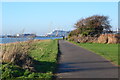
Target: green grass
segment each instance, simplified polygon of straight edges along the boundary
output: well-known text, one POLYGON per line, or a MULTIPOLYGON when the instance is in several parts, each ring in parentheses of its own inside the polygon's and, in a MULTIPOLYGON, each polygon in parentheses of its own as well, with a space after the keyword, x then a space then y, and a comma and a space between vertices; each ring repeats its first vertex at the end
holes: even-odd
MULTIPOLYGON (((116 64, 116 65, 120 65, 120 60, 118 60, 118 44, 100 44, 100 43, 76 43, 76 42, 72 42, 73 43, 84 48, 96 53, 96 54, 98 54, 111 61, 111 62, 113 62, 114 64, 116 64)), ((71 42, 71 41, 70 41, 71 42)))
POLYGON ((33 47, 31 49, 29 54, 33 59, 37 61, 37 63, 35 65, 36 70, 39 72, 52 73, 55 69, 57 61, 56 59, 57 59, 58 48, 57 41, 58 40, 48 40, 50 41, 41 42, 33 44, 33 47), (40 62, 40 66, 39 64, 40 62))
MULTIPOLYGON (((25 78, 45 78, 51 80, 52 80, 53 72, 55 71, 57 64, 57 57, 58 49, 57 40, 42 40, 44 41, 39 41, 32 43, 32 46, 30 47, 28 53, 29 51, 28 55, 33 59, 34 63, 33 67, 35 68, 35 72, 32 72, 27 69, 24 69, 17 65, 15 65, 11 63, 3 63, 0 67, 1 72, 2 70, 2 75, 1 75, 3 79, 16 78, 23 78, 21 79, 25 78)), ((39 80, 41 79, 37 79, 39 80)))

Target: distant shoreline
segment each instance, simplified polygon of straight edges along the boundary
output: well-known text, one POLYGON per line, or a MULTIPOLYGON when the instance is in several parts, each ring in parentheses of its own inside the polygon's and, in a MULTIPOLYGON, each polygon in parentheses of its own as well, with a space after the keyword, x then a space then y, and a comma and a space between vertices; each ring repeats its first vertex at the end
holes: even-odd
MULTIPOLYGON (((26 40, 28 41, 21 41, 8 43, 3 43, 1 44, 0 42, 0 46, 3 45, 9 45, 14 44, 25 43, 31 41, 31 40, 26 40)), ((41 40, 35 39, 33 40, 32 41, 43 41, 41 40)))
POLYGON ((22 42, 32 40, 45 40, 50 39, 54 40, 55 39, 60 39, 64 37, 36 37, 34 38, 0 38, 0 44, 2 44, 15 43, 22 42))

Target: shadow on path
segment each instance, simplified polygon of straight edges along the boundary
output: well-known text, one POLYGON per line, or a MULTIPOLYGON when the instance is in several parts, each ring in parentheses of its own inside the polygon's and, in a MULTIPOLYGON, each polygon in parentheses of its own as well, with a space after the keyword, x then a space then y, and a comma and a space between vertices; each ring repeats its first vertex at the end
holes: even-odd
MULTIPOLYGON (((77 66, 72 66, 72 64, 76 65, 74 64, 80 64, 82 65, 89 62, 82 63, 84 62, 79 62, 81 63, 65 63, 59 64, 60 70, 57 72, 60 73, 73 72, 77 72, 81 71, 79 72, 84 71, 89 71, 94 70, 92 71, 97 70, 102 70, 106 69, 104 70, 108 69, 112 70, 110 69, 118 69, 118 67, 99 67, 95 68, 97 67, 91 67, 93 68, 89 67, 90 66, 83 68, 85 67, 77 66)), ((99 62, 94 62, 97 63, 99 64, 99 62)), ((105 62, 107 62, 106 60, 105 62)), ((92 63, 94 63, 93 61, 92 63)))
POLYGON ((75 45, 63 40, 59 40, 59 56, 58 60, 59 60, 58 68, 56 72, 57 74, 57 78, 61 78, 59 77, 66 78, 118 78, 118 67, 117 67, 111 63, 111 62, 96 54, 92 52, 75 45))

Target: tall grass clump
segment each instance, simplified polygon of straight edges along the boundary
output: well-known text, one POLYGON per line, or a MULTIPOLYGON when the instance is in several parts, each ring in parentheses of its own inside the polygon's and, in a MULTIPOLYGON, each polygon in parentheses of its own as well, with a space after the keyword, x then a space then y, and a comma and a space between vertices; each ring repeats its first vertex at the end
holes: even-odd
POLYGON ((24 78, 48 78, 48 80, 52 80, 52 76, 54 76, 54 74, 53 73, 56 67, 57 61, 57 55, 58 49, 57 40, 30 40, 32 41, 28 41, 22 42, 12 43, 0 45, 0 46, 2 49, 2 54, 0 55, 2 60, 1 59, 2 65, 1 67, 0 65, 0 69, 2 72, 2 79, 9 79, 14 78, 16 79, 21 78, 19 79, 24 78))
POLYGON ((12 63, 21 67, 24 69, 30 69, 30 67, 32 63, 32 58, 29 56, 28 55, 29 48, 31 47, 32 41, 27 41, 25 42, 20 42, 7 44, 1 45, 2 49, 2 55, 1 53, 2 63, 12 63))

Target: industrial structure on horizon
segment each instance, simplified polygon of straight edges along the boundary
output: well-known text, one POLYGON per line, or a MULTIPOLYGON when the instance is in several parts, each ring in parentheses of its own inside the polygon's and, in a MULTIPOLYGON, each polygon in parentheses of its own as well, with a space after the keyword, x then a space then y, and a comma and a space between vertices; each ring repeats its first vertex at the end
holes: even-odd
POLYGON ((67 37, 70 32, 70 31, 58 30, 54 30, 51 32, 46 34, 45 36, 50 37, 64 37, 62 36, 67 37))
POLYGON ((21 38, 26 37, 31 38, 36 37, 36 34, 21 34, 9 35, 5 34, 7 35, 1 35, 0 37, 5 38, 9 37, 14 38, 21 38))

